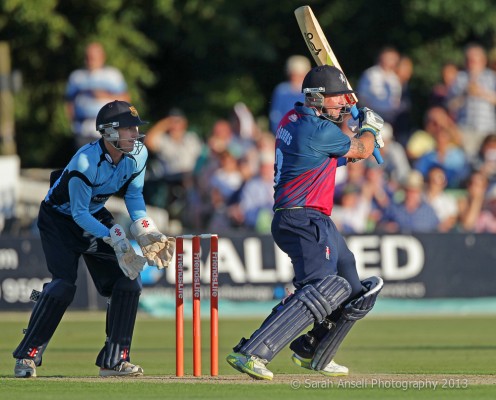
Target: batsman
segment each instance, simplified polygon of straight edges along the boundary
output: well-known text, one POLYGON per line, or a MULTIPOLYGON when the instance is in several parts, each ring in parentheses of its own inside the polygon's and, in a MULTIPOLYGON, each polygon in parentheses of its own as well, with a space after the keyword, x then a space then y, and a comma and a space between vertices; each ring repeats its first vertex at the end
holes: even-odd
POLYGON ((373 277, 360 281, 356 268, 355 258, 330 217, 333 206, 336 168, 367 158, 372 154, 375 147, 384 147, 380 131, 383 125, 383 119, 372 110, 365 108, 359 110, 360 127, 355 137, 350 137, 339 128, 350 108, 347 95, 352 92, 342 71, 332 65, 316 66, 305 76, 302 87, 306 102, 298 104, 282 118, 276 133, 274 183, 274 214, 271 230, 275 242, 291 259, 294 271, 293 283, 296 290, 276 306, 257 330, 247 339, 243 338, 227 357, 227 362, 237 370, 257 379, 272 380, 273 374, 266 366, 289 342, 293 352, 292 361, 301 368, 317 371, 328 376, 348 375, 348 369, 334 362, 334 357, 340 345, 356 321, 364 317, 372 308, 383 285, 381 278, 373 277), (312 323, 314 328, 305 334, 298 336, 312 323))
POLYGON ((81 147, 64 169, 52 172, 50 189, 41 204, 38 219, 38 226, 48 268, 52 276, 52 281, 44 285, 42 292, 33 297, 36 302, 23 338, 13 353, 15 360, 14 377, 24 378, 37 377, 37 368, 42 364, 42 356, 66 310, 75 296, 79 258, 83 257, 98 292, 107 299, 106 338, 96 360, 100 376, 135 376, 144 374, 141 367, 130 362, 131 343, 142 285, 140 274, 146 262, 159 268, 167 267, 175 249, 175 240, 159 232, 155 224, 147 215, 142 193, 147 155, 138 127, 147 123, 141 120, 135 107, 126 102, 117 100, 107 104, 98 112, 95 129, 101 133, 101 139, 81 147), (104 206, 110 196, 118 193, 122 194, 131 219, 130 231, 141 248, 144 257, 136 254, 122 226, 116 223, 113 216, 104 206))

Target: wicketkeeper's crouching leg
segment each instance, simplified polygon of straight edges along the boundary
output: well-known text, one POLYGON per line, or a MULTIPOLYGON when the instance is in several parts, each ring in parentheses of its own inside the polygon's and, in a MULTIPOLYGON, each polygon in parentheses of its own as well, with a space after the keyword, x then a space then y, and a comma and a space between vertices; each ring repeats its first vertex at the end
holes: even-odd
POLYGON ((44 285, 43 290, 35 300, 36 302, 31 315, 24 337, 18 347, 14 350, 13 355, 16 360, 14 371, 16 377, 26 378, 36 376, 36 367, 41 365, 43 352, 45 351, 47 346, 62 318, 67 308, 73 300, 76 290, 76 286, 69 282, 59 279, 55 279, 49 283, 44 285))
POLYGON ((299 337, 292 342, 290 347, 294 352, 293 361, 302 367, 315 370, 327 375, 325 372, 326 367, 331 363, 339 347, 346 336, 357 320, 361 319, 372 309, 379 294, 383 286, 382 278, 372 277, 362 281, 364 293, 359 297, 342 306, 341 310, 330 315, 321 322, 315 325, 311 331, 299 337))
POLYGON ((120 278, 116 283, 108 302, 106 326, 106 341, 96 360, 96 365, 100 367, 100 376, 134 376, 143 374, 143 369, 139 366, 130 363, 130 352, 132 339, 141 291, 141 279, 131 280, 127 278, 120 278))
POLYGON ((349 283, 341 277, 333 275, 303 287, 275 307, 272 312, 262 324, 260 328, 251 335, 250 339, 242 338, 239 344, 233 348, 234 353, 229 354, 227 358, 228 363, 236 369, 258 379, 272 379, 273 375, 265 366, 290 342, 304 329, 312 323, 321 321, 349 297, 351 290, 349 283))

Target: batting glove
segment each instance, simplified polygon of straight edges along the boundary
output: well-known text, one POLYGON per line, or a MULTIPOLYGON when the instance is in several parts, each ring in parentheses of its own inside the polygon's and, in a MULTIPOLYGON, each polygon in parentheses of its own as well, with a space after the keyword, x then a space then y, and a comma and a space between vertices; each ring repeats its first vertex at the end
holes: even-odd
POLYGON ((175 247, 175 237, 168 237, 160 232, 151 218, 145 217, 137 220, 131 225, 130 230, 133 235, 140 246, 144 255, 148 261, 148 265, 155 265, 159 269, 163 269, 164 267, 168 267, 174 253, 175 247))
POLYGON ((145 258, 136 254, 131 244, 127 238, 123 228, 117 224, 110 229, 110 237, 103 237, 104 242, 112 246, 116 254, 119 265, 124 274, 132 280, 137 278, 143 269, 146 262, 145 258))
POLYGON ((384 122, 383 118, 378 114, 372 110, 366 107, 364 107, 359 110, 360 130, 360 134, 367 131, 371 132, 375 138, 375 147, 380 148, 384 147, 384 142, 380 130, 383 128, 384 122))

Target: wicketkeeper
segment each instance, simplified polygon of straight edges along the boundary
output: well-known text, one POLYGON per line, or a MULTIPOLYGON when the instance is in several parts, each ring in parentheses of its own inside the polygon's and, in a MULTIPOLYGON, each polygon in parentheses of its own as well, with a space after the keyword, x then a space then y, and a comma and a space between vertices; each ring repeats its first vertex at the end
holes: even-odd
POLYGON ((36 377, 36 367, 41 365, 43 354, 67 308, 75 296, 79 257, 83 257, 98 292, 108 298, 106 326, 106 340, 96 360, 96 365, 100 367, 100 376, 134 376, 144 374, 141 367, 130 362, 131 345, 140 294, 142 287, 140 274, 146 262, 161 269, 168 266, 174 251, 175 240, 159 232, 155 224, 147 215, 142 192, 148 152, 140 140, 144 135, 140 134, 138 127, 148 122, 141 120, 135 107, 125 101, 115 101, 105 105, 99 112, 96 121, 96 130, 101 133, 102 138, 81 148, 73 157, 65 169, 52 173, 50 190, 40 206, 38 225, 48 268, 52 276, 52 281, 44 285, 34 307, 23 339, 12 355, 16 359, 14 372, 16 377, 36 377), (122 194, 132 222, 130 230, 142 250, 144 257, 136 254, 121 226, 115 223, 112 214, 103 206, 110 196, 118 193, 122 194))
POLYGON ((282 118, 276 133, 274 215, 272 223, 272 235, 277 245, 291 258, 295 275, 293 281, 296 291, 276 306, 260 327, 247 339, 243 338, 227 357, 228 363, 236 369, 258 379, 272 380, 273 374, 266 366, 288 343, 294 352, 292 359, 298 366, 330 376, 347 375, 348 369, 332 361, 339 346, 355 322, 365 316, 372 308, 383 284, 381 278, 373 277, 360 281, 356 269, 355 259, 330 217, 333 205, 336 168, 349 162, 368 158, 376 147, 384 147, 380 131, 383 125, 383 119, 370 109, 360 109, 360 127, 356 137, 349 137, 339 128, 344 116, 349 110, 345 95, 351 92, 340 69, 326 65, 313 68, 305 77, 302 87, 306 104, 299 103, 282 118), (314 328, 306 334, 298 337, 302 331, 313 323, 314 328))

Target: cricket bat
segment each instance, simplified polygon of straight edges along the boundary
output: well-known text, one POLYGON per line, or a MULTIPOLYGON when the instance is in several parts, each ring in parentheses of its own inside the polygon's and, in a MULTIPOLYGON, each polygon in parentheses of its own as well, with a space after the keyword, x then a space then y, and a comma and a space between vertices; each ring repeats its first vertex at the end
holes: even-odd
MULTIPOLYGON (((323 31, 310 6, 303 6, 298 8, 294 11, 300 30, 307 46, 317 65, 329 65, 334 66, 344 73, 330 45, 325 36, 323 31)), ((358 100, 355 93, 345 95, 347 101, 352 104, 351 113, 354 119, 357 119, 359 114, 356 104, 358 100)), ((375 148, 373 154, 378 163, 382 164, 383 160, 378 148, 375 148)), ((353 90, 347 78, 345 77, 349 89, 353 90)))

